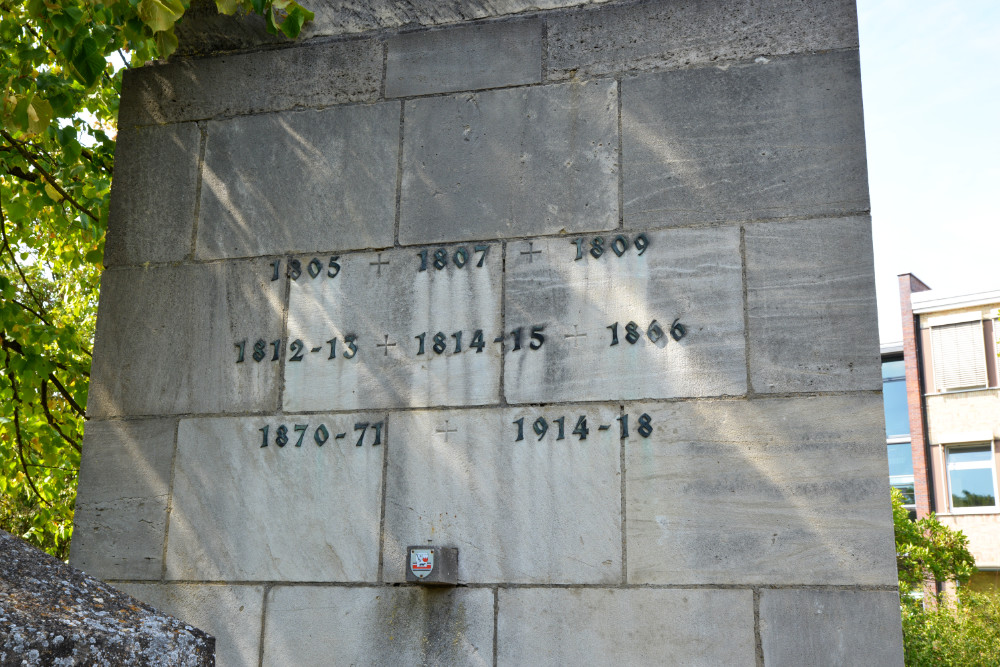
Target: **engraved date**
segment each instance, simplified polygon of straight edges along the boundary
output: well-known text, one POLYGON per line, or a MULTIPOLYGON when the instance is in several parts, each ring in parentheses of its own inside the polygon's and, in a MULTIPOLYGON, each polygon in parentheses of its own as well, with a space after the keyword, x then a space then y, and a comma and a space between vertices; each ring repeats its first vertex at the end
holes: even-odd
MULTIPOLYGON (((566 439, 566 417, 562 416, 551 420, 551 428, 549 421, 543 416, 539 416, 529 426, 539 442, 550 432, 550 428, 556 431, 556 441, 566 439)), ((579 441, 586 440, 590 432, 586 415, 580 415, 575 423, 570 434, 577 436, 579 441)), ((638 417, 636 430, 642 438, 648 438, 652 432, 651 417, 646 412, 638 417)), ((616 418, 619 427, 620 439, 626 439, 630 437, 629 424, 629 415, 625 414, 616 418)), ((521 417, 511 422, 517 427, 514 442, 524 441, 525 437, 525 417, 521 417)), ((605 431, 611 428, 612 424, 602 424, 597 427, 599 431, 605 431)))

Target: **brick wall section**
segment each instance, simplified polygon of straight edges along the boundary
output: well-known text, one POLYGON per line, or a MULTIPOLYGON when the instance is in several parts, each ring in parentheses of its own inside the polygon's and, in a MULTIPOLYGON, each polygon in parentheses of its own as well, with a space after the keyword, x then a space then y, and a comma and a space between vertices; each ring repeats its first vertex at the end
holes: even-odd
POLYGON ((903 336, 903 346, 908 407, 914 475, 916 509, 918 517, 922 517, 934 510, 931 495, 933 488, 922 400, 923 393, 919 347, 917 340, 919 329, 912 310, 911 297, 912 293, 931 289, 910 273, 898 275, 903 336))

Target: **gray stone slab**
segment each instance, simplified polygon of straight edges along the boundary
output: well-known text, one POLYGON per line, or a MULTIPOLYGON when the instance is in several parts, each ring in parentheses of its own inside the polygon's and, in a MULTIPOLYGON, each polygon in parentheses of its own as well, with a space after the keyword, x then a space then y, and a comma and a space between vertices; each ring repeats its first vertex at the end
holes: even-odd
POLYGON ((751 590, 667 589, 514 589, 500 588, 497 629, 497 665, 577 665, 608 664, 612 661, 624 665, 753 665, 755 660, 753 598, 751 590))
POLYGON ((594 235, 507 242, 505 316, 507 331, 523 328, 525 339, 532 326, 544 326, 545 343, 537 350, 512 351, 509 336, 505 361, 505 395, 511 403, 548 401, 659 398, 743 394, 746 389, 745 351, 739 230, 731 227, 646 232, 647 246, 641 255, 635 245, 637 232, 602 234, 604 252, 596 259, 594 235), (675 319, 687 329, 680 341, 668 334, 675 319), (636 322, 639 339, 630 344, 626 327, 636 322), (654 344, 657 333, 647 334, 654 319, 664 332, 654 344), (613 323, 618 322, 618 344, 613 346, 613 323))
POLYGON ((319 107, 352 102, 372 102, 378 99, 381 86, 384 48, 379 41, 372 39, 300 45, 290 48, 199 59, 178 59, 165 64, 130 69, 125 72, 118 127, 175 122, 290 109, 294 107, 319 107))
POLYGON ((827 666, 848 665, 874 665, 887 666, 903 664, 903 647, 898 593, 890 591, 796 590, 762 590, 760 597, 760 630, 765 665, 777 667, 805 665, 827 666))
POLYGON ((564 405, 542 408, 433 411, 394 414, 392 418, 392 445, 388 462, 383 566, 385 581, 404 581, 408 545, 431 544, 458 548, 458 582, 565 583, 613 584, 621 581, 621 513, 618 406, 592 405, 564 405), (580 416, 586 416, 589 432, 585 441, 572 433, 580 416), (533 426, 543 416, 549 427, 540 439, 533 426), (518 441, 515 420, 523 418, 524 440, 518 441), (564 434, 560 441, 556 419, 564 417, 564 434))
POLYGON ((305 25, 303 29, 303 37, 326 35, 342 35, 368 32, 374 30, 441 26, 460 22, 509 16, 522 13, 603 3, 608 0, 410 0, 404 3, 375 3, 365 0, 315 0, 309 7, 317 15, 314 21, 305 25))
POLYGON ((870 217, 746 225, 746 240, 750 381, 755 393, 807 391, 871 390, 880 388, 878 341, 871 228, 870 217))
POLYGON ((303 351, 299 362, 286 361, 284 401, 285 410, 334 410, 445 405, 481 405, 499 402, 500 346, 491 342, 501 331, 500 304, 502 252, 501 244, 482 244, 486 251, 475 252, 476 244, 443 248, 448 264, 439 270, 434 267, 436 247, 344 255, 339 257, 340 270, 335 278, 328 278, 329 268, 314 279, 308 276, 308 258, 300 260, 306 268, 298 280, 292 282, 289 299, 288 341, 302 340, 303 351), (446 341, 440 354, 435 351, 435 336, 446 341), (427 270, 421 271, 421 252, 427 252, 427 270), (476 332, 481 332, 483 343, 473 348, 476 332), (461 332, 461 351, 455 352, 459 342, 454 334, 461 332), (417 336, 424 334, 422 355, 417 336), (354 355, 347 339, 353 335, 354 355), (335 350, 331 350, 332 339, 337 339, 335 350))
POLYGON ((102 579, 160 579, 161 573, 176 425, 176 419, 154 419, 128 422, 114 421, 89 421, 86 426, 74 518, 74 527, 70 561, 72 565, 102 579))
POLYGON ((260 417, 185 419, 180 421, 166 556, 166 578, 172 580, 243 581, 267 580, 318 581, 373 581, 377 578, 383 455, 387 441, 384 414, 312 415, 260 417), (280 446, 281 426, 285 426, 286 445, 280 446), (373 424, 369 429, 355 428, 364 423, 373 424))
POLYGON ((542 23, 537 20, 515 22, 494 22, 441 30, 402 34, 389 39, 387 43, 386 84, 386 97, 396 97, 537 83, 541 81, 542 47, 542 23))
POLYGON ((627 412, 650 414, 653 433, 647 438, 633 438, 626 442, 626 529, 629 584, 847 584, 896 585, 893 529, 885 487, 887 468, 882 438, 881 401, 875 393, 851 396, 626 405, 627 412))
POLYGON ((270 593, 264 639, 263 665, 487 665, 492 663, 494 593, 488 589, 355 587, 311 587, 277 586, 270 593))
POLYGON ((392 246, 393 241, 399 126, 399 103, 385 103, 242 117, 208 123, 196 249, 196 256, 208 259, 299 252, 392 246))
POLYGON ((122 128, 117 137, 115 152, 115 169, 104 259, 104 266, 178 261, 190 255, 195 211, 200 139, 201 135, 197 125, 189 122, 165 127, 122 128))
POLYGON ((250 357, 254 341, 260 337, 269 341, 281 337, 284 282, 270 280, 272 270, 266 259, 236 262, 109 270, 103 274, 87 416, 92 417, 275 410, 278 404, 278 363, 265 360, 256 364, 250 357), (248 340, 244 363, 237 363, 236 342, 248 340))
POLYGON ((858 47, 857 18, 854 0, 810 0, 792 3, 770 0, 749 3, 732 0, 633 3, 558 14, 548 18, 548 77, 552 79, 597 76, 629 71, 688 67, 694 65, 753 59, 760 56, 858 47))
POLYGON ((264 591, 263 586, 255 585, 151 584, 117 583, 116 587, 152 606, 209 632, 216 638, 216 667, 256 667, 258 662, 264 591))
POLYGON ((617 91, 615 82, 605 81, 491 91, 406 101, 405 118, 399 241, 404 244, 534 235, 615 228, 618 220, 618 178, 617 91))
POLYGON ((628 77, 622 81, 622 119, 625 227, 637 228, 709 221, 852 214, 869 209, 866 160, 858 54, 852 51, 788 57, 727 68, 705 68, 628 77))

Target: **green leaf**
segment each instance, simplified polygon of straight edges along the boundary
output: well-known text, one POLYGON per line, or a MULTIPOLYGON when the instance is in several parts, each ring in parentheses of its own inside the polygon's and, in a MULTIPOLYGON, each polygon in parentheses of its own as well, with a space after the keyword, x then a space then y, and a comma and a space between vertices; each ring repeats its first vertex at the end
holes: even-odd
POLYGON ((140 0, 138 7, 138 14, 141 20, 152 29, 154 33, 170 30, 178 19, 183 15, 185 8, 180 0, 140 0))
POLYGON ((99 265, 103 262, 103 252, 99 249, 95 249, 87 253, 85 257, 86 261, 92 264, 99 265))
POLYGON ((219 12, 225 15, 234 15, 241 5, 241 0, 216 0, 216 5, 219 12))
POLYGON ((36 96, 31 101, 27 109, 27 130, 28 134, 37 134, 43 132, 49 125, 53 118, 53 110, 49 102, 36 96))
POLYGON ((80 39, 74 39, 70 59, 76 78, 88 88, 94 85, 104 70, 107 64, 94 39, 88 35, 80 39))
POLYGON ((169 30, 161 31, 154 34, 154 39, 158 52, 162 58, 167 58, 175 51, 178 45, 178 40, 174 33, 173 26, 169 30))
POLYGON ((314 18, 314 14, 293 1, 289 5, 288 15, 280 26, 283 33, 289 38, 294 39, 298 36, 305 22, 314 18))

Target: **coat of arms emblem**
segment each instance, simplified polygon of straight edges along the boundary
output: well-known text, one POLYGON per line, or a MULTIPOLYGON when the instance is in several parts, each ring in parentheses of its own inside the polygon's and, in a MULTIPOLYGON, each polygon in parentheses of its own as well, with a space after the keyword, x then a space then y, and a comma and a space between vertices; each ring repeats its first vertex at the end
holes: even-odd
POLYGON ((433 549, 412 549, 410 552, 410 570, 417 578, 422 579, 428 576, 433 569, 434 561, 433 549))

